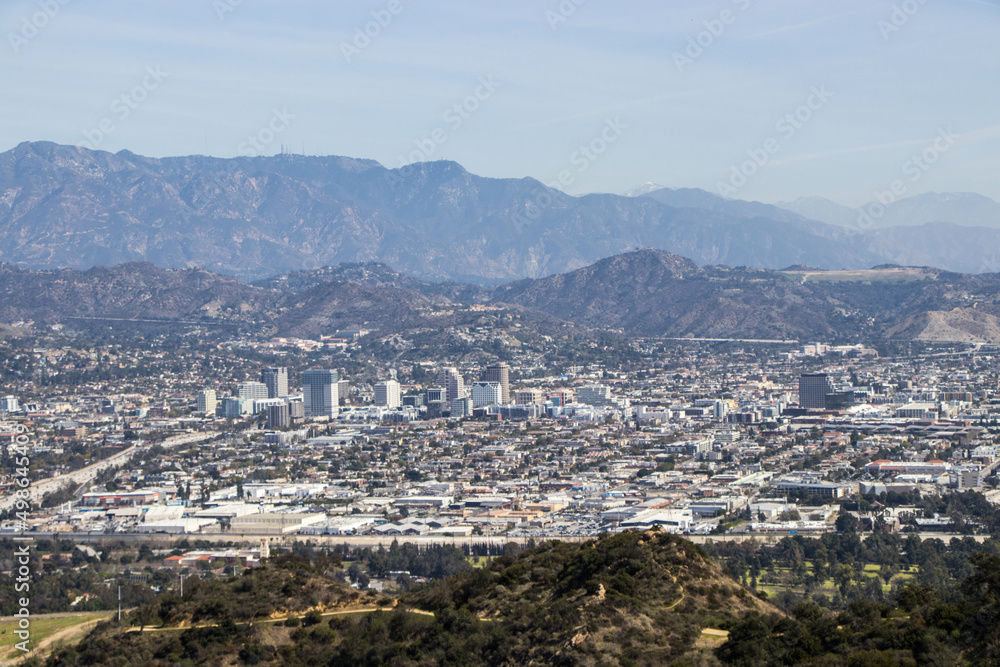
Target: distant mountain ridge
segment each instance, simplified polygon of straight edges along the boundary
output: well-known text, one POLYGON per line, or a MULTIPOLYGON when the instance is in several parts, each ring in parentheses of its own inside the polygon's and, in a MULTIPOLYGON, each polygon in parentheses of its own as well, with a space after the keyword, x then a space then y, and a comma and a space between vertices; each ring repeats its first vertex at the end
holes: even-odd
POLYGON ((821 197, 801 197, 791 202, 779 202, 774 205, 803 216, 837 226, 880 229, 904 226, 911 227, 934 223, 948 223, 965 227, 1000 228, 1000 203, 977 193, 960 192, 956 193, 926 193, 902 198, 884 205, 879 202, 872 202, 856 209, 851 208, 821 197))
POLYGON ((894 228, 859 234, 768 205, 724 199, 700 190, 654 190, 638 197, 598 194, 575 197, 550 189, 533 179, 491 179, 473 175, 454 162, 438 161, 389 170, 372 160, 292 155, 225 159, 196 156, 153 159, 125 151, 115 154, 43 142, 24 143, 0 155, 0 261, 36 268, 78 268, 146 260, 162 267, 200 267, 248 279, 348 263, 381 262, 423 280, 494 284, 567 272, 636 248, 654 247, 692 258, 696 263, 771 268, 800 264, 825 268, 862 268, 886 262, 940 266, 953 271, 976 272, 990 270, 1000 243, 1000 229, 929 225, 898 234, 894 228))

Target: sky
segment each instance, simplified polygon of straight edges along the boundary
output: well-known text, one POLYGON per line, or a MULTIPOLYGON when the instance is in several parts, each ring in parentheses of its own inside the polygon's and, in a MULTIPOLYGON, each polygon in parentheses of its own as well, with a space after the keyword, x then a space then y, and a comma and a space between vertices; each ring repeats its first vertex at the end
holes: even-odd
POLYGON ((427 160, 452 159, 478 175, 506 178, 532 177, 574 195, 590 192, 623 193, 648 181, 671 188, 695 187, 736 198, 772 202, 816 195, 856 207, 902 182, 904 196, 928 192, 978 192, 1000 201, 1000 0, 680 0, 676 1, 532 0, 418 2, 414 0, 5 0, 0 6, 0 152, 24 142, 45 140, 114 152, 124 150, 155 157, 199 154, 226 157, 286 152, 374 159, 389 167, 427 160))

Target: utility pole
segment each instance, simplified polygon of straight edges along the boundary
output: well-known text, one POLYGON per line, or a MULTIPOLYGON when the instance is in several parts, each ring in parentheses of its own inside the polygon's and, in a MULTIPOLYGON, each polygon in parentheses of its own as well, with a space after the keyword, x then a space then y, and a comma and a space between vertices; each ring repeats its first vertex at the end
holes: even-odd
POLYGON ((183 598, 183 574, 179 574, 180 582, 180 597, 183 598))
POLYGON ((118 622, 120 625, 121 621, 121 587, 119 583, 118 588, 118 622))

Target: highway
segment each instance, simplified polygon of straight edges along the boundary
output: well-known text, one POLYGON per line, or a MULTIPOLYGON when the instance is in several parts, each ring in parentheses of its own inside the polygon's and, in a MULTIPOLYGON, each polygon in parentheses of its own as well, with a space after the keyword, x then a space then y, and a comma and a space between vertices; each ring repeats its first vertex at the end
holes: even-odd
MULTIPOLYGON (((141 444, 136 444, 107 458, 73 472, 63 475, 33 482, 28 488, 30 501, 33 508, 46 495, 56 491, 69 484, 80 484, 92 481, 101 472, 111 467, 118 467, 123 465, 146 447, 141 444)), ((13 507, 17 499, 14 493, 5 495, 0 501, 0 510, 7 510, 13 507)))
MULTIPOLYGON (((109 468, 123 466, 136 456, 146 451, 155 444, 168 448, 208 439, 219 435, 213 432, 189 434, 169 438, 159 443, 147 443, 142 441, 109 457, 67 474, 33 482, 29 488, 29 497, 33 509, 44 496, 60 489, 68 484, 82 484, 91 482, 102 472, 109 468)), ((11 509, 17 500, 13 492, 4 495, 0 500, 0 511, 11 509)))
MULTIPOLYGON (((502 545, 509 543, 525 544, 532 538, 522 537, 509 537, 501 535, 485 536, 474 535, 457 537, 445 536, 304 535, 300 534, 277 535, 271 534, 254 534, 227 532, 174 534, 152 533, 97 533, 31 532, 34 537, 57 537, 79 543, 99 543, 108 542, 145 543, 163 548, 183 540, 190 542, 201 540, 214 543, 232 542, 253 545, 265 539, 275 546, 310 543, 319 546, 348 545, 354 547, 388 547, 394 540, 400 543, 411 543, 419 546, 446 545, 460 546, 482 544, 502 545)), ((769 534, 689 535, 684 538, 697 544, 716 542, 739 542, 753 540, 762 544, 773 544, 789 535, 782 533, 769 534)), ((939 539, 947 543, 954 538, 962 539, 969 537, 980 543, 989 538, 987 534, 970 536, 946 533, 923 532, 915 533, 921 540, 939 539)), ((595 536, 562 536, 534 537, 536 543, 552 540, 567 542, 579 542, 595 539, 595 536)), ((802 534, 802 538, 819 537, 819 534, 802 534)), ((862 533, 860 538, 865 539, 872 533, 862 533)))
POLYGON ((658 338, 642 339, 643 340, 652 340, 657 341, 661 340, 687 342, 711 342, 734 343, 769 344, 791 344, 798 345, 800 341, 789 339, 755 339, 733 338, 710 338, 688 337, 656 337, 658 338))

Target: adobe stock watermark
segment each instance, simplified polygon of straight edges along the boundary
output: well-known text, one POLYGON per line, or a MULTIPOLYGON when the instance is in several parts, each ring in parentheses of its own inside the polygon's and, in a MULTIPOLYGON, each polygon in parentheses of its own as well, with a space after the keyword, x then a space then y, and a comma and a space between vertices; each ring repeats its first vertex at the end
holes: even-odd
POLYGON ((30 455, 28 429, 22 424, 16 424, 11 428, 4 428, 14 432, 14 438, 9 450, 13 455, 14 470, 13 481, 13 505, 15 535, 13 539, 17 544, 14 554, 15 561, 13 575, 14 587, 17 611, 14 615, 17 625, 13 632, 20 641, 14 644, 16 649, 26 654, 30 652, 31 632, 30 594, 33 573, 31 565, 31 546, 34 541, 32 535, 26 535, 31 507, 30 455))
POLYGON ((478 77, 478 83, 472 92, 461 100, 451 105, 442 115, 442 121, 447 127, 437 127, 422 137, 413 141, 415 147, 407 157, 398 155, 399 169, 387 171, 385 177, 394 189, 409 175, 413 163, 429 161, 437 152, 440 146, 448 141, 454 132, 458 131, 480 108, 482 104, 491 98, 502 84, 494 78, 493 74, 478 77))
POLYGON ((266 147, 274 141, 277 136, 286 130, 295 115, 290 113, 284 107, 280 110, 273 107, 271 119, 254 134, 247 136, 246 140, 239 145, 238 150, 239 154, 248 157, 254 157, 262 155, 266 147))
POLYGON ((588 0, 561 0, 555 10, 550 9, 545 11, 545 17, 549 24, 550 28, 553 32, 557 30, 559 24, 566 22, 577 10, 581 6, 588 0))
POLYGON ((716 186, 718 192, 721 196, 730 197, 734 195, 764 166, 769 162, 772 156, 779 152, 784 142, 789 140, 813 118, 815 113, 827 103, 833 94, 825 88, 825 83, 818 86, 812 86, 803 104, 783 115, 774 123, 774 128, 778 135, 767 138, 759 147, 746 150, 748 158, 738 165, 731 165, 728 181, 717 181, 716 186))
POLYGON ((879 19, 876 24, 882 36, 884 41, 888 41, 891 35, 900 30, 918 13, 923 6, 927 4, 928 0, 903 0, 903 2, 892 5, 892 10, 888 19, 879 19))
POLYGON ((901 166, 901 170, 906 179, 894 179, 885 190, 875 190, 872 197, 876 200, 861 208, 856 226, 847 228, 852 232, 861 232, 873 227, 876 221, 884 216, 889 207, 907 194, 909 187, 908 183, 916 183, 956 142, 961 136, 952 131, 951 127, 938 129, 938 136, 919 153, 911 155, 901 166))
MULTIPOLYGON (((705 29, 688 36, 686 47, 681 51, 674 51, 672 55, 674 63, 679 73, 683 73, 688 66, 692 65, 704 54, 705 50, 711 47, 737 19, 738 14, 728 8, 722 10, 716 18, 705 20, 702 24, 705 29)), ((746 11, 750 5, 750 0, 731 0, 732 4, 736 6, 741 12, 746 11)))
POLYGON ((84 141, 78 145, 93 150, 97 149, 107 137, 117 129, 116 120, 120 123, 128 119, 137 108, 148 99, 149 94, 158 88, 169 75, 161 69, 160 65, 146 67, 144 75, 140 83, 113 100, 110 105, 111 115, 102 119, 93 130, 83 130, 84 141))
POLYGON ((224 21, 226 16, 234 11, 243 4, 244 0, 213 0, 213 7, 219 20, 224 21))
POLYGON ((20 30, 16 32, 12 31, 8 32, 8 40, 14 53, 19 54, 21 48, 40 33, 59 13, 64 6, 72 0, 37 0, 36 5, 40 11, 22 17, 20 30))
MULTIPOLYGON (((552 189, 563 190, 574 183, 577 174, 585 173, 621 136, 629 126, 617 116, 613 118, 606 118, 603 127, 590 141, 581 145, 569 156, 569 163, 577 169, 561 169, 555 179, 546 185, 552 189)), ((534 192, 532 199, 524 201, 523 212, 515 211, 510 216, 510 222, 519 232, 540 219, 543 211, 554 204, 555 199, 548 191, 539 189, 534 192)))
POLYGON ((395 17, 402 13, 404 6, 401 0, 389 0, 383 9, 370 11, 373 20, 355 28, 354 36, 350 43, 343 40, 340 44, 340 50, 345 59, 349 63, 371 45, 372 41, 381 35, 383 30, 389 27, 395 17))

